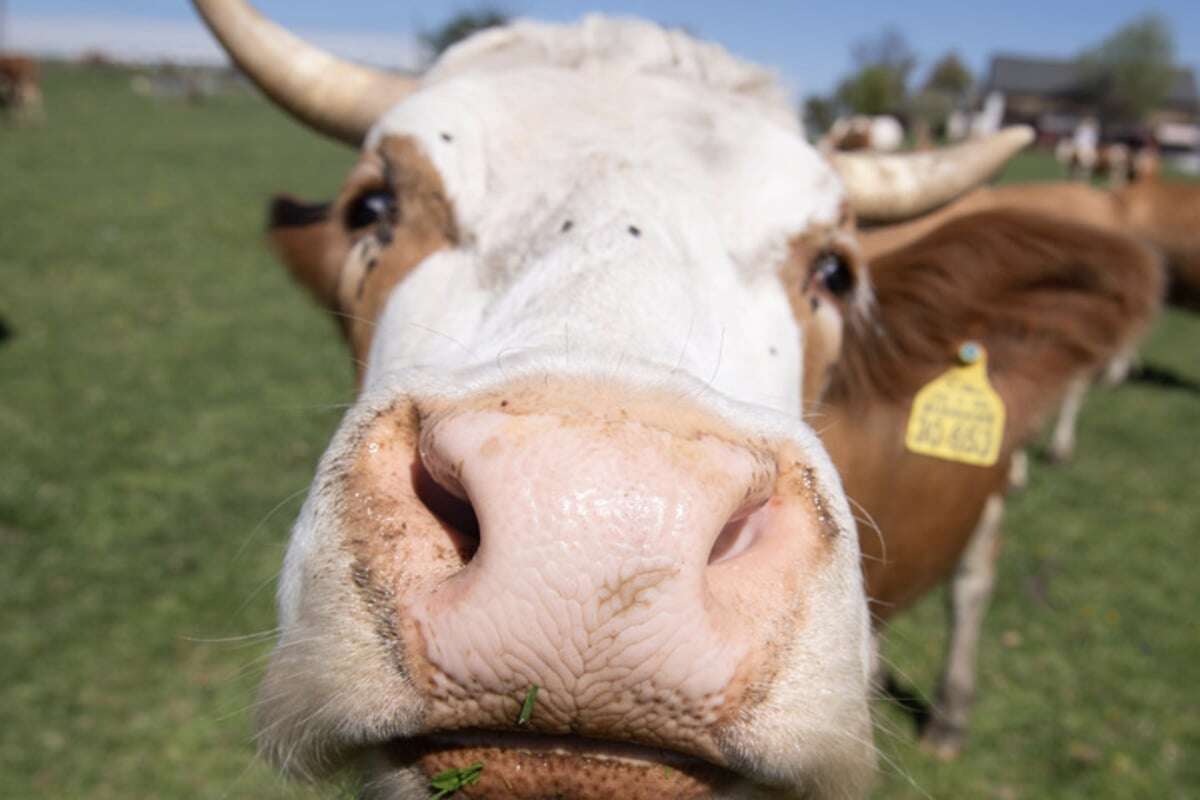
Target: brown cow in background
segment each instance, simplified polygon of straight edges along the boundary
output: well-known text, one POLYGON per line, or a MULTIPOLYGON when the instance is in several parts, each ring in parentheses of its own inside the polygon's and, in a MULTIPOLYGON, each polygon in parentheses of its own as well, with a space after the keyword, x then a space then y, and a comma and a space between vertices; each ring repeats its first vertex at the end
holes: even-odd
POLYGON ((40 81, 40 72, 36 61, 26 55, 8 54, 0 54, 0 111, 18 123, 41 121, 44 117, 44 109, 40 81))
POLYGON ((890 152, 898 150, 903 144, 904 134, 903 125, 894 117, 885 115, 875 116, 857 115, 838 119, 817 145, 825 152, 867 150, 871 151, 890 152))

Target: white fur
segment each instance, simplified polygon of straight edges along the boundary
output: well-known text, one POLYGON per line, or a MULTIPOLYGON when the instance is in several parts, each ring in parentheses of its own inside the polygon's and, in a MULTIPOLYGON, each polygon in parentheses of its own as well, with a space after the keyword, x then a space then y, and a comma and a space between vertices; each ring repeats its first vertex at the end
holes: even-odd
POLYGON ((485 363, 514 350, 551 349, 638 360, 679 368, 733 396, 799 414, 800 339, 777 274, 789 239, 814 225, 835 223, 843 193, 835 173, 800 136, 794 115, 760 70, 741 65, 722 51, 642 23, 591 18, 576 30, 524 23, 514 29, 488 34, 454 50, 428 77, 423 90, 383 118, 367 138, 368 149, 390 134, 418 139, 446 183, 465 246, 430 258, 392 296, 369 360, 368 387, 383 373, 423 362, 456 366, 485 363), (601 49, 593 60, 584 59, 582 47, 595 41, 601 49))

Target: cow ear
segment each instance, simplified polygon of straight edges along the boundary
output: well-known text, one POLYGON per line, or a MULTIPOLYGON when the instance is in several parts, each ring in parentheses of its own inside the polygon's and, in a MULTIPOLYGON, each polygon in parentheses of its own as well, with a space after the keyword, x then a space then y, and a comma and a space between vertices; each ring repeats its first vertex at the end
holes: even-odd
POLYGON ((286 195, 277 195, 270 204, 268 219, 268 235, 273 248, 296 280, 308 289, 323 306, 332 310, 337 309, 337 289, 342 260, 338 255, 340 239, 331 219, 331 203, 305 203, 286 195))
POLYGON ((870 266, 875 300, 863 318, 847 320, 842 355, 834 369, 828 399, 852 405, 879 399, 906 405, 921 387, 955 364, 955 356, 964 341, 977 341, 987 349, 989 377, 1008 406, 1019 404, 1030 430, 1009 432, 1017 437, 1029 434, 1041 415, 1049 410, 1073 377, 1100 368, 1143 333, 1161 304, 1163 268, 1153 251, 1129 237, 1036 214, 1014 211, 990 211, 956 218, 899 249, 879 255, 870 266))

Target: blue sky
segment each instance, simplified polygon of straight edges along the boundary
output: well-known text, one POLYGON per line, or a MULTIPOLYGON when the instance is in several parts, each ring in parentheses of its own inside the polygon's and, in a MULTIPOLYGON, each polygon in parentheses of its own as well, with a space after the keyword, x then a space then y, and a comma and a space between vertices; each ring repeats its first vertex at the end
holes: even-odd
MULTIPOLYGON (((827 92, 851 66, 850 44, 891 24, 901 29, 926 66, 948 49, 957 49, 979 73, 993 52, 1068 56, 1106 36, 1122 23, 1151 10, 1162 14, 1174 25, 1180 61, 1200 71, 1200 0, 1169 0, 1154 4, 1132 0, 1016 0, 983 3, 960 0, 909 0, 903 3, 848 0, 718 3, 689 0, 502 0, 494 4, 515 15, 567 22, 591 11, 636 15, 686 28, 747 58, 775 68, 797 93, 827 92)), ((215 53, 185 0, 8 0, 9 18, 3 35, 8 46, 73 53, 90 45, 133 54, 174 54, 183 59, 214 59, 215 53)), ((416 57, 415 33, 437 25, 458 10, 479 7, 480 2, 412 2, 402 0, 259 0, 255 4, 271 18, 343 54, 398 66, 410 66, 416 57)))

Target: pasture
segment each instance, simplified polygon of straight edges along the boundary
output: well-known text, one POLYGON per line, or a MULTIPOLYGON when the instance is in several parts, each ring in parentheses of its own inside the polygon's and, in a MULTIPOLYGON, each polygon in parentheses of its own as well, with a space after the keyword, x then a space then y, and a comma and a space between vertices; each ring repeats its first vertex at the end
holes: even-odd
MULTIPOLYGON (((13 331, 0 353, 0 797, 125 798, 302 798, 319 794, 284 783, 255 759, 249 711, 274 622, 273 587, 288 529, 319 455, 353 390, 351 367, 331 324, 289 281, 267 250, 262 234, 267 197, 278 189, 317 199, 335 191, 353 154, 314 137, 250 94, 219 96, 199 105, 135 96, 125 72, 47 68, 45 128, 0 129, 0 314, 13 331)), ((1034 460, 1030 488, 1010 504, 997 595, 981 648, 980 696, 968 749, 955 764, 935 763, 918 750, 909 718, 888 702, 878 702, 879 798, 1185 798, 1200 795, 1200 532, 1199 395, 1145 381, 1092 394, 1082 416, 1077 460, 1059 469, 1034 460)), ((931 597, 893 626, 885 652, 908 686, 929 695, 945 640, 941 597, 931 597)), ((1169 312, 1153 332, 1143 356, 1154 369, 1200 382, 1200 318, 1169 312)), ((1054 162, 1036 153, 1014 162, 1008 176, 1057 178, 1054 162)))

